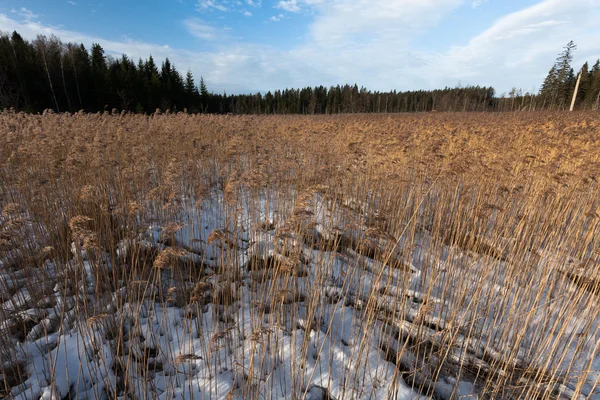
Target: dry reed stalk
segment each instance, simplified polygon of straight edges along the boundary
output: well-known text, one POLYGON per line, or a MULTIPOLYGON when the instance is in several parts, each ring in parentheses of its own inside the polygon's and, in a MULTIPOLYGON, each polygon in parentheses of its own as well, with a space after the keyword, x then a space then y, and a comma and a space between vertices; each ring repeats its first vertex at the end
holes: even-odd
MULTIPOLYGON (((273 370, 286 370, 285 394, 298 399, 313 389, 338 398, 352 397, 367 387, 366 361, 372 358, 395 364, 389 391, 406 383, 422 394, 432 395, 441 379, 469 380, 482 397, 551 398, 561 393, 572 397, 593 396, 598 328, 600 222, 597 211, 600 164, 599 116, 589 113, 384 115, 236 117, 163 113, 159 110, 151 116, 111 113, 66 115, 47 112, 40 116, 0 113, 0 131, 6 139, 0 150, 0 322, 13 322, 10 329, 0 331, 0 395, 15 393, 30 372, 19 362, 21 342, 39 333, 41 340, 51 341, 54 333, 79 332, 85 338, 96 337, 96 327, 105 325, 111 356, 98 351, 98 339, 78 357, 91 354, 101 368, 115 372, 115 380, 105 392, 117 397, 136 392, 140 398, 157 394, 146 383, 175 365, 179 379, 192 382, 196 368, 204 368, 211 393, 236 398, 277 397, 273 370), (352 325, 382 328, 381 338, 366 328, 344 345, 350 360, 336 365, 333 346, 339 334, 337 314, 352 309, 352 325), (341 371, 340 381, 307 386, 316 373, 306 368, 311 362, 341 371), (42 307, 65 317, 59 330, 49 318, 27 313, 42 307), (236 375, 239 386, 221 389, 216 379, 226 371, 236 375), (74 240, 76 249, 90 250, 85 264, 72 259, 71 244, 74 240), (195 339, 193 351, 170 346, 195 339), (181 308, 183 316, 175 323, 168 307, 181 308), (259 249, 250 260, 238 256, 253 246, 259 249), (261 350, 260 357, 248 361, 247 356, 261 350), (285 347, 294 355, 282 359, 285 347), (156 331, 146 323, 156 320, 156 331), (165 345, 164 337, 177 338, 165 345)), ((54 355, 49 370, 36 372, 51 377, 60 376, 54 355)), ((168 378, 164 390, 169 396, 182 388, 168 378)), ((189 384, 185 394, 199 393, 189 384)))

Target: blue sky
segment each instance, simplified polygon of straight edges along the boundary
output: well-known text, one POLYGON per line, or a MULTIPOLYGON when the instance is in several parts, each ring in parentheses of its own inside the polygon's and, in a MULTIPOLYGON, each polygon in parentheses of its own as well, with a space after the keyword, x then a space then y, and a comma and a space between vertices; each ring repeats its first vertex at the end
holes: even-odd
POLYGON ((0 31, 17 30, 29 39, 39 34, 56 35, 64 41, 83 42, 87 47, 98 41, 110 55, 127 54, 135 59, 152 54, 158 60, 168 56, 183 73, 190 68, 196 76, 203 75, 211 91, 231 93, 265 91, 279 88, 354 83, 376 90, 408 90, 472 84, 493 85, 500 94, 516 87, 526 91, 537 90, 557 54, 570 39, 578 45, 575 60, 576 66, 600 57, 600 0, 169 0, 1 0, 0 5, 0 31))

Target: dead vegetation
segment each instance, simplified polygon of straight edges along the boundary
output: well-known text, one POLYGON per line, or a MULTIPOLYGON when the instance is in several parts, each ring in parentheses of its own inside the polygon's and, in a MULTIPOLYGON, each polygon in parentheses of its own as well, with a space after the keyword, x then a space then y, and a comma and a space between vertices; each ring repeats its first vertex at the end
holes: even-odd
POLYGON ((45 393, 28 385, 34 373, 22 344, 34 341, 48 368, 44 373, 48 390, 58 397, 149 397, 178 392, 221 398, 277 398, 272 379, 278 366, 291 372, 285 395, 294 398, 336 398, 403 397, 395 390, 404 383, 418 393, 439 398, 458 398, 463 392, 462 382, 481 398, 581 398, 597 396, 600 336, 598 179, 600 175, 600 116, 593 113, 366 115, 317 116, 265 116, 57 114, 29 115, 0 113, 0 257, 0 395, 26 398, 45 393), (53 384, 52 376, 61 376, 60 335, 75 331, 91 341, 84 343, 89 371, 78 373, 106 377, 89 386, 53 384), (332 340, 339 337, 351 361, 344 361, 343 383, 314 381, 318 362, 336 370, 332 340), (222 389, 214 382, 201 389, 179 384, 177 376, 193 377, 205 367, 211 374, 201 378, 212 383, 221 374, 232 374, 231 385, 222 389), (372 356, 394 365, 384 383, 362 377, 372 356), (184 344, 183 336, 201 340, 205 331, 207 342, 171 350, 165 338, 184 344), (347 337, 339 326, 344 310, 352 310, 352 334, 347 337), (298 343, 298 353, 287 359, 278 352, 287 343, 298 343), (159 375, 168 383, 158 388, 148 383, 159 375))

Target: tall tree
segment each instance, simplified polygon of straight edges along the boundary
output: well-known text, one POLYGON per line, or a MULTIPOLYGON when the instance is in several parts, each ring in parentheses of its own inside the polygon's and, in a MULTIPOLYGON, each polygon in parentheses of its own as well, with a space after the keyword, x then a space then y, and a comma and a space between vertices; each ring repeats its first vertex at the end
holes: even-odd
POLYGON ((0 108, 7 108, 14 107, 18 108, 22 100, 23 92, 20 86, 20 80, 18 74, 18 69, 14 55, 11 41, 8 35, 4 34, 0 34, 0 108))
POLYGON ((597 110, 600 105, 600 59, 594 65, 590 71, 590 84, 589 88, 586 93, 585 100, 586 107, 597 110))
POLYGON ((204 112, 208 111, 209 107, 209 93, 206 86, 202 75, 200 78, 199 90, 200 94, 200 98, 201 108, 203 112, 204 112))
POLYGON ((585 107, 585 99, 590 88, 592 79, 592 75, 587 62, 585 62, 580 72, 581 76, 580 83, 577 95, 576 105, 581 108, 585 107))
POLYGON ((198 89, 196 88, 192 72, 188 70, 186 75, 185 84, 186 106, 189 110, 193 112, 197 111, 197 104, 199 99, 198 89))
POLYGON ((53 107, 56 111, 60 111, 60 107, 58 102, 57 93, 55 89, 57 81, 54 72, 53 63, 54 47, 45 36, 38 35, 38 36, 34 42, 38 55, 38 57, 41 61, 50 91, 53 102, 53 107))
POLYGON ((563 108, 567 106, 569 101, 569 96, 575 83, 573 71, 571 65, 573 54, 577 47, 573 41, 570 41, 559 55, 540 89, 540 94, 546 107, 553 108, 563 108))
POLYGON ((104 108, 108 106, 106 102, 107 98, 108 68, 103 48, 98 44, 96 43, 92 45, 91 52, 91 62, 92 94, 94 101, 94 109, 99 110, 104 110, 104 108))

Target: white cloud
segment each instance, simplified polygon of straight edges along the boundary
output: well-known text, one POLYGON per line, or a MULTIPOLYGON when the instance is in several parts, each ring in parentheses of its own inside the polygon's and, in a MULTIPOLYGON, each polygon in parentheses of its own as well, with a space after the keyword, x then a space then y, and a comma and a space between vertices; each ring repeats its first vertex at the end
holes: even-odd
POLYGON ((482 5, 488 2, 488 0, 476 0, 471 3, 471 7, 474 9, 477 8, 482 5))
POLYGON ((565 20, 554 20, 549 20, 543 21, 527 24, 521 27, 515 28, 507 31, 503 34, 500 34, 493 39, 498 40, 514 39, 521 36, 525 36, 530 35, 534 33, 539 32, 551 27, 568 24, 569 21, 565 20))
POLYGON ((33 21, 35 21, 39 19, 39 15, 34 13, 28 9, 24 7, 23 7, 16 13, 20 16, 26 21, 28 22, 33 21))
POLYGON ((359 35, 371 39, 375 43, 382 40, 399 43, 405 42, 439 22, 445 14, 461 5, 464 0, 426 0, 422 1, 404 0, 391 1, 387 0, 358 0, 334 1, 304 0, 307 5, 311 5, 316 14, 316 18, 311 28, 311 32, 314 39, 320 42, 345 42, 350 37, 359 35))
POLYGON ((283 14, 278 14, 280 15, 273 16, 268 20, 276 22, 283 20, 281 19, 285 19, 285 15, 283 14))
POLYGON ((217 36, 217 30, 213 27, 196 18, 191 18, 184 21, 184 25, 188 32, 193 36, 200 39, 207 40, 214 40, 217 36))
MULTIPOLYGON (((197 0, 196 7, 197 12, 205 12, 218 10, 224 12, 234 12, 238 11, 242 13, 246 11, 243 6, 245 6, 243 2, 239 0, 197 0)), ((245 2, 248 6, 257 7, 255 8, 261 7, 261 1, 255 0, 246 0, 245 2)))
MULTIPOLYGON (((211 40, 214 50, 197 52, 130 40, 112 41, 42 24, 39 20, 19 21, 0 14, 0 29, 9 31, 16 30, 32 40, 38 34, 55 35, 67 42, 100 43, 109 54, 127 54, 135 59, 152 54, 157 60, 169 57, 181 72, 189 68, 198 76, 202 74, 212 91, 233 93, 313 85, 331 85, 354 82, 374 90, 389 90, 428 89, 455 85, 459 80, 466 84, 492 85, 500 92, 508 91, 513 85, 530 91, 534 85, 538 87, 563 45, 573 39, 578 46, 573 65, 579 66, 585 61, 594 61, 600 54, 600 28, 596 21, 600 20, 599 0, 545 0, 531 7, 503 16, 466 42, 435 50, 414 48, 414 39, 441 21, 452 11, 463 5, 469 7, 470 3, 459 0, 388 1, 380 0, 349 0, 341 1, 319 0, 298 0, 298 6, 314 14, 314 19, 300 43, 286 50, 249 42, 237 43, 235 38, 199 19, 186 19, 185 26, 189 33, 203 40, 211 40)), ((280 14, 271 16, 270 21, 279 21, 286 16, 280 14)))
POLYGON ((70 0, 68 0, 67 3, 72 5, 75 6, 78 4, 74 1, 70 0))
POLYGON ((298 12, 302 9, 298 6, 297 1, 297 0, 281 0, 276 4, 275 8, 279 8, 289 12, 298 12))
POLYGON ((226 1, 227 2, 222 2, 218 0, 199 0, 196 8, 197 8, 198 11, 211 10, 228 11, 230 2, 226 1))
MULTIPOLYGON (((248 43, 223 45, 217 40, 218 49, 211 52, 203 52, 184 50, 163 45, 143 42, 127 39, 116 41, 72 31, 51 27, 38 22, 20 22, 0 13, 0 24, 1 30, 11 31, 16 30, 25 38, 32 40, 39 34, 49 36, 53 34, 67 42, 83 43, 89 48, 93 42, 100 44, 108 54, 115 56, 126 54, 133 59, 146 58, 151 54, 158 61, 168 57, 181 72, 189 69, 198 77, 202 74, 211 92, 244 93, 287 87, 297 84, 306 74, 318 76, 318 71, 310 65, 310 60, 296 60, 287 52, 282 52, 267 46, 248 43)), ((199 20, 193 20, 187 24, 193 28, 199 28, 195 31, 201 35, 210 34, 210 30, 198 27, 206 25, 199 20)), ((215 30, 214 35, 221 35, 221 31, 215 30)))
POLYGON ((246 12, 243 12, 243 15, 247 17, 252 17, 252 13, 248 11, 244 11, 246 12))
POLYGON ((436 70, 431 69, 429 73, 461 79, 467 79, 472 83, 492 85, 501 91, 506 91, 513 86, 530 91, 534 85, 538 87, 563 46, 572 39, 578 46, 573 64, 575 68, 596 56, 600 51, 600 30, 597 22, 600 17, 600 0, 572 0, 568 2, 560 0, 545 0, 535 5, 507 15, 499 19, 490 27, 470 40, 466 45, 454 47, 437 57, 436 70))

